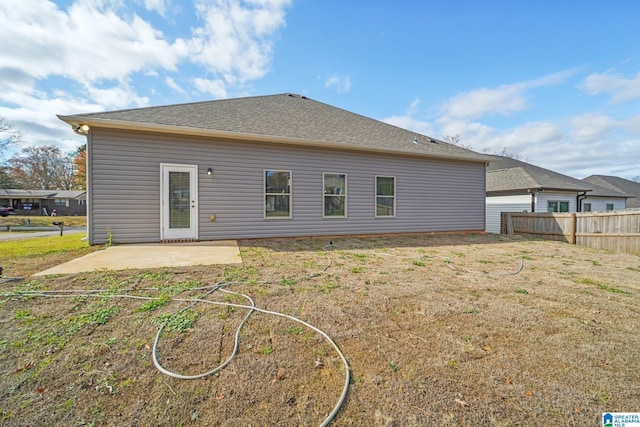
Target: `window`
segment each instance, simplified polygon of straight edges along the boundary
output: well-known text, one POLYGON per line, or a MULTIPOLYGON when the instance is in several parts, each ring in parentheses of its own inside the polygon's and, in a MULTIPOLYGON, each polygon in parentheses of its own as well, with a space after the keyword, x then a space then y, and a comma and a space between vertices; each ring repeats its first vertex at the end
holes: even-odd
POLYGON ((391 217, 395 216, 395 177, 376 176, 376 206, 375 217, 391 217))
POLYGON ((548 212, 569 212, 569 202, 567 201, 548 201, 548 212))
POLYGON ((583 206, 583 212, 591 212, 592 210, 591 203, 584 203, 583 206))
POLYGON ((291 171, 265 171, 264 175, 265 195, 265 218, 291 218, 291 171))
POLYGON ((68 199, 54 199, 54 205, 57 206, 68 206, 68 199))
POLYGON ((23 210, 36 210, 40 209, 40 199, 21 199, 20 202, 21 205, 23 210))
POLYGON ((326 173, 323 174, 324 202, 324 208, 323 217, 346 217, 346 196, 347 192, 346 187, 346 174, 326 173))
POLYGON ((614 204, 612 203, 607 203, 606 206, 606 211, 613 211, 614 209, 614 204))

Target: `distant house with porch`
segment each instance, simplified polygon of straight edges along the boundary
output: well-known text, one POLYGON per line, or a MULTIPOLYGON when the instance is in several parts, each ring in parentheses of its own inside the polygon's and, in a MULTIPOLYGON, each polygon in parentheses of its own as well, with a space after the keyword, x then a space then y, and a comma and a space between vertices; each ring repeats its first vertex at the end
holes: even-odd
POLYGON ((500 233, 500 212, 589 212, 622 210, 626 208, 627 194, 571 177, 518 160, 502 156, 492 156, 494 160, 487 168, 486 217, 486 232, 500 233))
POLYGON ((55 210, 57 215, 82 216, 86 215, 86 191, 82 190, 37 190, 15 189, 0 189, 0 205, 14 208, 17 215, 40 215, 49 216, 55 210))

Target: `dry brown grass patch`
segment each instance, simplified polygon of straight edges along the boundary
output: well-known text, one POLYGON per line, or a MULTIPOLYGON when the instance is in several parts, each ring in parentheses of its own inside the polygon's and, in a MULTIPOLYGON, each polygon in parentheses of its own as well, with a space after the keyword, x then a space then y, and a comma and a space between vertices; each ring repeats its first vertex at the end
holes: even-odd
MULTIPOLYGON (((615 254, 559 243, 476 235, 419 235, 334 239, 334 245, 327 249, 328 239, 281 239, 242 241, 243 267, 218 266, 81 274, 6 285, 4 289, 112 289, 114 293, 133 288, 138 294, 165 295, 167 304, 152 308, 141 301, 100 298, 45 299, 5 296, 0 303, 0 416, 6 425, 251 425, 318 425, 332 408, 340 393, 344 372, 336 353, 318 334, 285 319, 256 312, 243 329, 238 357, 222 372, 202 380, 180 381, 155 371, 150 350, 158 326, 151 320, 185 306, 168 300, 202 293, 187 289, 227 281, 239 281, 231 289, 251 295, 259 307, 294 315, 322 329, 334 339, 349 359, 352 377, 348 398, 332 425, 595 425, 603 411, 636 411, 640 386, 639 327, 640 257, 632 255, 615 254), (323 269, 331 260, 331 266, 321 275, 308 278, 323 269)), ((245 313, 242 309, 196 305, 197 319, 189 332, 167 332, 160 344, 159 356, 166 366, 186 374, 209 370, 229 354, 235 327, 245 313)))

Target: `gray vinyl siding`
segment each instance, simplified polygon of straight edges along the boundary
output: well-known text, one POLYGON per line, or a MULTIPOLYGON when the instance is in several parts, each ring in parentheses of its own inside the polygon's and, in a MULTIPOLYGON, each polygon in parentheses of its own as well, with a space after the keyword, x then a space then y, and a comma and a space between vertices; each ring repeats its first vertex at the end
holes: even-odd
POLYGON ((160 163, 199 165, 199 240, 238 238, 447 231, 476 231, 485 229, 485 164, 347 151, 341 151, 263 143, 217 140, 193 137, 170 137, 158 134, 115 131, 93 128, 91 139, 90 187, 92 192, 90 214, 91 244, 106 242, 109 227, 115 243, 154 242, 160 241, 160 163), (264 170, 287 170, 292 172, 292 219, 264 219, 264 170), (323 172, 347 174, 347 218, 323 218, 323 172), (375 175, 396 177, 396 217, 375 218, 375 175), (207 176, 208 167, 214 168, 213 175, 207 176), (215 221, 210 221, 210 214, 215 214, 215 221))

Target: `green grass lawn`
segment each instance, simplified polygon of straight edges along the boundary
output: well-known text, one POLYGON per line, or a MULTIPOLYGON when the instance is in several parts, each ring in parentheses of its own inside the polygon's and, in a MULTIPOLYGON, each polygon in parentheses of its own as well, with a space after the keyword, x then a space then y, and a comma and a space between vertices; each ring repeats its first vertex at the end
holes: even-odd
POLYGON ((25 277, 96 250, 102 249, 100 246, 90 246, 86 240, 82 240, 84 234, 69 234, 61 236, 57 235, 45 237, 36 237, 0 242, 0 265, 4 267, 4 275, 8 277, 25 277))
POLYGON ((32 227, 52 226, 52 222, 63 221, 65 226, 86 226, 86 216, 58 216, 54 217, 48 216, 21 216, 13 215, 15 216, 1 217, 0 220, 0 227, 8 225, 13 226, 27 226, 27 220, 29 220, 32 227))
POLYGON ((32 238, 21 240, 18 242, 14 241, 0 242, 0 252, 3 258, 23 258, 40 257, 47 254, 67 252, 89 247, 88 241, 81 241, 82 236, 77 234, 69 234, 71 235, 32 238))

